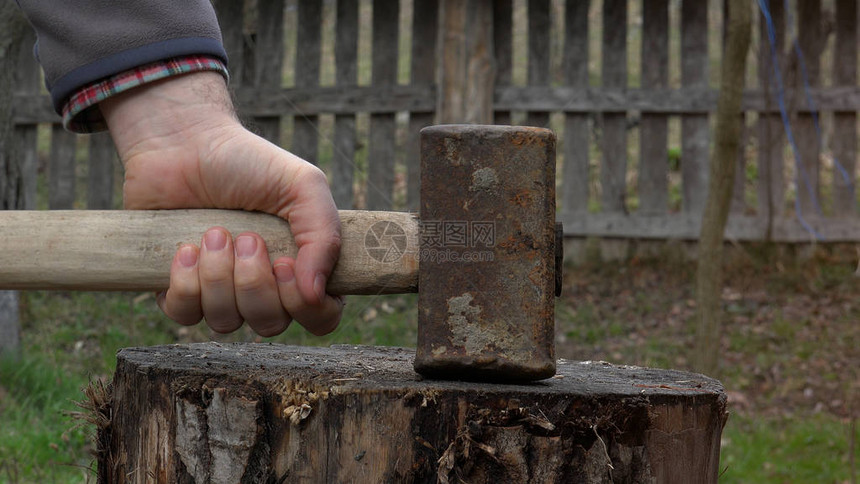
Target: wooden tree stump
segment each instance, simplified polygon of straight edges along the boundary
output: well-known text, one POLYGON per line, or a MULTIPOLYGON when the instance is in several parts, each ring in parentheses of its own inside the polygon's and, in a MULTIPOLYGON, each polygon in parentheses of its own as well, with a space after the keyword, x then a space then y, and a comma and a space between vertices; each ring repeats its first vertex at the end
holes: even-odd
POLYGON ((105 416, 99 432, 99 482, 258 483, 299 482, 303 483, 462 482, 476 483, 539 482, 692 482, 717 482, 721 430, 726 420, 726 396, 720 382, 703 376, 676 371, 617 366, 602 362, 560 362, 555 378, 527 385, 513 385, 424 380, 412 370, 413 351, 397 348, 342 346, 323 348, 274 345, 205 343, 124 349, 118 353, 117 373, 99 412, 105 416))

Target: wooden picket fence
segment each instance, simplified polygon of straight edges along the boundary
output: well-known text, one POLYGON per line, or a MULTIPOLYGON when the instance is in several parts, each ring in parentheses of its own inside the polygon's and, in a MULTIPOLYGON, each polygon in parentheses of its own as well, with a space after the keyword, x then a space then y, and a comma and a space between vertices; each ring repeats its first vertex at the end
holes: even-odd
MULTIPOLYGON (((711 119, 715 106, 724 9, 720 0, 494 0, 492 12, 495 81, 484 88, 491 89, 495 122, 550 126, 559 132, 558 210, 567 235, 633 238, 696 238, 707 193, 711 119)), ((418 129, 433 123, 438 104, 436 76, 440 31, 439 0, 220 0, 215 2, 230 60, 232 83, 241 114, 257 132, 325 169, 340 208, 416 209, 418 205, 418 129)), ((777 103, 766 17, 759 13, 744 101, 745 135, 727 237, 740 240, 809 241, 856 241, 860 236, 856 194, 857 116, 860 100, 857 82, 857 0, 795 0, 787 12, 781 0, 768 1, 780 73, 784 75, 786 107, 800 164, 795 165, 777 103), (792 44, 795 29, 803 63, 792 44), (809 86, 810 104, 802 86, 809 86)), ((40 166, 37 136, 51 146, 45 167, 49 209, 116 207, 115 187, 122 174, 108 137, 100 134, 83 141, 59 128, 30 53, 31 42, 26 42, 17 68, 20 78, 13 111, 23 183, 21 208, 36 208, 40 166), (85 168, 74 160, 88 142, 85 168), (85 200, 74 180, 86 180, 85 200)))

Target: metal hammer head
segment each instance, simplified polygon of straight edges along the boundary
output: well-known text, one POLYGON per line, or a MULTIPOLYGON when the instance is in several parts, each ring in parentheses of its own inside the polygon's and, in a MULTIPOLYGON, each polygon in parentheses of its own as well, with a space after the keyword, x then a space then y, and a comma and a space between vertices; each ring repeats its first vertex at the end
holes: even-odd
POLYGON ((551 131, 540 128, 468 125, 441 125, 421 130, 421 181, 418 343, 415 370, 425 376, 449 379, 524 381, 547 378, 555 374, 554 339, 554 300, 556 285, 555 191, 555 137, 551 131))

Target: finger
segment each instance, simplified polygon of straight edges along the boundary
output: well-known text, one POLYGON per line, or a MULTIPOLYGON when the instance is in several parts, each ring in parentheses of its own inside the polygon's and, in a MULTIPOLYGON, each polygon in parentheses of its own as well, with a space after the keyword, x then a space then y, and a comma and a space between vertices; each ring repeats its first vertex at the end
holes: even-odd
POLYGON ((180 247, 175 254, 171 267, 169 288, 166 292, 160 293, 157 299, 158 305, 167 316, 178 323, 184 325, 193 325, 198 323, 203 316, 200 298, 201 290, 198 275, 198 267, 199 249, 190 243, 180 247))
POLYGON ((341 229, 340 220, 324 174, 315 167, 309 165, 293 184, 299 192, 290 205, 287 216, 298 250, 294 268, 298 291, 305 304, 317 305, 326 299, 325 287, 340 253, 341 243, 341 229))
POLYGON ((283 332, 287 327, 291 319, 282 306, 277 286, 264 241, 259 235, 252 233, 243 233, 237 237, 234 244, 236 256, 234 264, 234 283, 237 307, 242 317, 255 332, 265 337, 274 336, 283 332))
POLYGON ((308 305, 298 293, 297 280, 295 273, 295 260, 285 257, 276 260, 273 266, 273 270, 276 278, 281 302, 294 319, 312 334, 320 336, 330 333, 336 328, 340 320, 344 304, 342 298, 326 295, 323 299, 321 304, 315 305, 308 305))
POLYGON ((239 328, 243 322, 236 304, 233 281, 234 255, 230 233, 222 227, 215 227, 208 230, 204 235, 198 266, 201 289, 201 303, 204 317, 208 326, 214 331, 221 333, 231 332, 239 328))

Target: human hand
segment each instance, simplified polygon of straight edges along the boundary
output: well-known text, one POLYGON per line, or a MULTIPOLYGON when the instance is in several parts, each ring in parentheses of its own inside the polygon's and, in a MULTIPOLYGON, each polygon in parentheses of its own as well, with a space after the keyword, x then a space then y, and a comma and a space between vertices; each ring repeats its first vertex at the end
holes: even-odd
POLYGON ((325 285, 338 257, 340 246, 340 220, 323 172, 316 167, 244 129, 236 117, 224 80, 218 73, 198 72, 147 84, 103 101, 100 106, 125 167, 124 204, 127 209, 225 208, 267 212, 288 220, 299 251, 295 259, 281 258, 270 264, 264 241, 256 234, 246 232, 235 237, 220 226, 206 232, 200 246, 186 245, 178 249, 171 268, 170 288, 157 299, 166 315, 184 325, 196 324, 203 316, 214 331, 225 333, 238 329, 244 320, 261 336, 272 336, 283 332, 293 318, 315 335, 327 334, 337 326, 343 309, 343 299, 325 294, 325 285))

